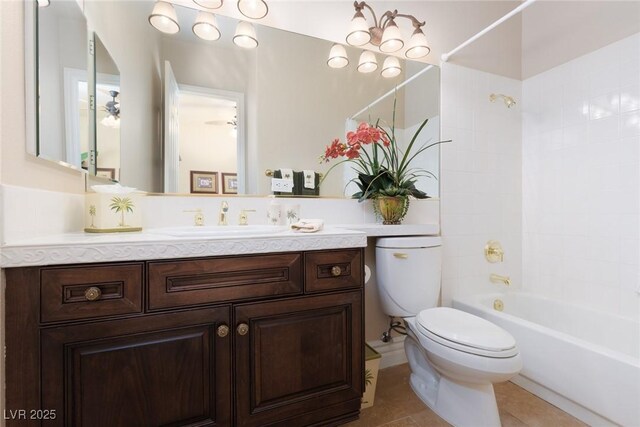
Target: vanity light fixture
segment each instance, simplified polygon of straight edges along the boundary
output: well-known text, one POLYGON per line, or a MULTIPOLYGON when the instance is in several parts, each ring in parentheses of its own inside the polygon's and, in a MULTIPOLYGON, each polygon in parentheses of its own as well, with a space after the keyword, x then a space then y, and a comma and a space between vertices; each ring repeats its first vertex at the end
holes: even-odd
POLYGON ((330 51, 329 57, 327 63, 329 67, 338 69, 346 67, 349 63, 349 61, 345 47, 342 45, 335 43, 332 47, 330 51))
POLYGON ((392 78, 398 76, 402 71, 399 59, 394 56, 390 56, 385 59, 382 68, 381 75, 386 78, 392 78))
POLYGON ((193 2, 199 6, 200 6, 207 9, 216 9, 220 8, 223 4, 223 0, 193 0, 193 2))
POLYGON ((403 48, 405 44, 400 30, 395 22, 395 18, 404 18, 410 20, 414 29, 411 39, 409 41, 407 50, 405 56, 412 59, 416 59, 426 56, 430 51, 426 41, 422 28, 426 22, 421 22, 412 15, 400 14, 397 10, 387 11, 378 20, 374 10, 364 1, 359 2, 355 0, 354 5, 356 12, 352 19, 346 39, 347 43, 353 46, 362 46, 368 43, 378 46, 381 52, 388 53, 396 52, 403 48), (373 17, 373 24, 371 27, 362 13, 364 8, 368 9, 373 17))
POLYGON ((207 41, 214 41, 220 39, 221 34, 218 28, 216 18, 214 14, 204 11, 200 11, 197 16, 194 24, 192 28, 193 33, 200 38, 207 41))
MULTIPOLYGON (((263 0, 237 0, 237 7, 240 13, 246 17, 252 19, 256 19, 256 20, 264 18, 268 13, 269 9, 267 3, 263 0)), ((223 4, 224 0, 192 0, 197 5, 207 9, 219 9, 223 4)))
POLYGON ((377 60, 375 54, 370 51, 363 51, 360 56, 359 63, 357 70, 362 73, 370 73, 374 71, 378 68, 377 60))
POLYGON ((254 26, 250 23, 245 21, 240 21, 237 26, 233 41, 237 46, 248 49, 252 49, 258 46, 258 43, 254 26))
MULTIPOLYGON (((150 24, 161 32, 169 34, 176 34, 180 29, 175 9, 171 1, 157 0, 152 12, 148 19, 150 24)), ((221 35, 215 14, 198 9, 198 14, 192 27, 193 34, 206 41, 214 41, 219 39, 221 35)), ((237 26, 233 41, 237 46, 248 49, 258 47, 258 42, 255 29, 251 23, 244 21, 240 21, 237 26)), ((268 8, 264 0, 238 0, 238 7, 240 12, 255 19, 260 19, 268 14, 268 8)), ((218 8, 223 5, 223 0, 192 0, 199 6, 210 9, 218 8)))
POLYGON ((268 6, 264 0, 238 0, 237 7, 241 14, 248 18, 253 19, 262 19, 267 15, 269 10, 268 6))
POLYGON ((164 1, 157 1, 154 6, 152 13, 149 17, 150 24, 158 30, 164 33, 171 34, 177 33, 180 29, 177 19, 177 14, 172 4, 164 1))

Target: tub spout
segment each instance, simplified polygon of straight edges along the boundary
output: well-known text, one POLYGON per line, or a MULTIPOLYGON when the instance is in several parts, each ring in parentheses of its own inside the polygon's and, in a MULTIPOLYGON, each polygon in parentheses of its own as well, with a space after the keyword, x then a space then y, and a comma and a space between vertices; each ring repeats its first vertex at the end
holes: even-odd
POLYGON ((490 276, 490 280, 494 283, 502 283, 508 287, 511 283, 511 279, 507 276, 503 276, 496 274, 491 274, 490 276))

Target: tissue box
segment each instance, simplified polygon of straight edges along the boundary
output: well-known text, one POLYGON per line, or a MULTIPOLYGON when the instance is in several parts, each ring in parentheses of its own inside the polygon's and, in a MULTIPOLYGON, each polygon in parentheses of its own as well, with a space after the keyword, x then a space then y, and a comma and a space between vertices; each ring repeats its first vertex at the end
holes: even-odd
POLYGON ((85 196, 85 232, 96 233, 131 232, 142 230, 141 200, 143 193, 112 194, 106 193, 87 193, 85 196))

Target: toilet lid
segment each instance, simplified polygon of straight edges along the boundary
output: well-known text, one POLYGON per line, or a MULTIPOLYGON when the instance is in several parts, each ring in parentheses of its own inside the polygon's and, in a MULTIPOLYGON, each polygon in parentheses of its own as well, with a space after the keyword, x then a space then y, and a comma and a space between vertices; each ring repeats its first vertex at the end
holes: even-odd
POLYGON ((452 343, 484 351, 481 353, 490 352, 502 353, 508 350, 515 349, 516 343, 514 338, 506 331, 489 321, 465 312, 446 307, 439 307, 421 311, 416 319, 419 326, 431 333, 452 343))

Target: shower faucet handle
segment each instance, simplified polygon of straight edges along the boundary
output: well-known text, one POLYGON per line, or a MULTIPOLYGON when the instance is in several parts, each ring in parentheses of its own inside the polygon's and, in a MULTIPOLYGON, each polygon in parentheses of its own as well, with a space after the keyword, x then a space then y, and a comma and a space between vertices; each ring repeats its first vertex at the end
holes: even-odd
POLYGON ((504 262, 504 251, 500 243, 494 240, 489 240, 484 249, 485 258, 491 263, 504 262))

